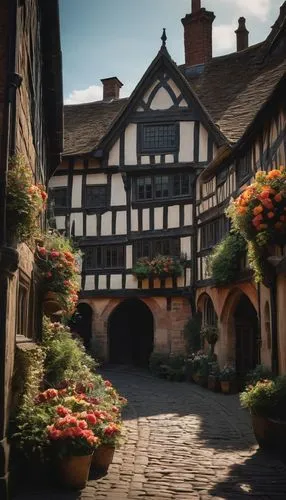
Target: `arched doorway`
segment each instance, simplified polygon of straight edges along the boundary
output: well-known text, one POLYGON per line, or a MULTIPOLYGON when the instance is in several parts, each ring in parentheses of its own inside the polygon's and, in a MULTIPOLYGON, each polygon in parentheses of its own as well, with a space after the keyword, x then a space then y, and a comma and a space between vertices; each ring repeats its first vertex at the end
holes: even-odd
POLYGON ((147 366, 150 355, 152 352, 154 339, 153 316, 147 305, 139 299, 127 299, 118 305, 109 318, 108 328, 109 338, 109 362, 117 364, 133 364, 137 366, 147 366))
POLYGON ((86 303, 80 303, 77 305, 77 309, 71 320, 69 325, 72 331, 78 334, 82 339, 85 347, 87 350, 90 346, 90 342, 92 337, 92 316, 93 312, 91 307, 86 303))
POLYGON ((248 297, 244 294, 242 294, 234 312, 234 319, 236 342, 236 370, 239 376, 245 376, 250 370, 254 369, 258 361, 258 346, 257 342, 258 330, 258 320, 256 311, 248 297))

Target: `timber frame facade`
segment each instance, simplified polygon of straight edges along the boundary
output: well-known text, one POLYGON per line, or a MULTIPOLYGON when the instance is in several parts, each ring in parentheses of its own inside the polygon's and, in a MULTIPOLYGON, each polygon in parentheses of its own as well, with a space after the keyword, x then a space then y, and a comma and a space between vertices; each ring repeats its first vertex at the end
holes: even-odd
POLYGON ((176 66, 167 51, 165 31, 162 37, 162 47, 129 98, 119 99, 119 80, 115 77, 102 81, 109 83, 102 101, 65 107, 65 148, 62 163, 49 183, 54 201, 54 223, 58 230, 74 237, 83 251, 81 302, 92 317, 91 336, 96 352, 105 359, 114 362, 131 362, 138 358, 138 351, 146 351, 145 361, 152 350, 156 352, 180 353, 185 351, 183 328, 188 319, 198 311, 202 313, 203 322, 218 322, 221 337, 215 349, 220 363, 233 362, 241 374, 261 361, 277 371, 286 371, 286 361, 283 331, 282 289, 285 283, 282 264, 273 284, 255 285, 245 259, 237 282, 224 287, 216 287, 207 272, 207 258, 213 248, 229 231, 229 223, 224 214, 231 198, 237 196, 259 169, 268 170, 285 163, 285 85, 286 1, 281 7, 279 16, 266 40, 253 46, 246 45, 248 37, 238 40, 238 52, 213 58, 211 52, 211 25, 215 16, 201 7, 201 1, 192 3, 194 11, 182 20, 185 31, 186 64, 176 66), (154 258, 158 253, 185 259, 183 276, 145 279, 137 279, 132 270, 139 257, 154 258), (190 28, 196 22, 205 24, 199 39, 190 28), (148 331, 149 345, 144 344, 144 334, 138 324, 142 321, 148 331), (147 309, 151 312, 152 320, 147 319, 147 309))
MULTIPOLYGON (((58 0, 2 0, 0 7, 0 130, 1 143, 0 152, 0 282, 0 323, 1 327, 0 344, 0 498, 4 500, 10 498, 9 487, 9 461, 8 424, 15 410, 17 394, 12 383, 13 373, 20 369, 15 356, 16 350, 29 351, 36 348, 36 341, 40 338, 42 319, 37 265, 35 265, 33 249, 24 243, 18 244, 9 237, 9 228, 6 224, 6 183, 10 157, 21 155, 32 172, 36 183, 46 184, 60 162, 60 157, 63 147, 63 115, 61 59, 58 0)), ((21 379, 21 370, 18 375, 21 379)))

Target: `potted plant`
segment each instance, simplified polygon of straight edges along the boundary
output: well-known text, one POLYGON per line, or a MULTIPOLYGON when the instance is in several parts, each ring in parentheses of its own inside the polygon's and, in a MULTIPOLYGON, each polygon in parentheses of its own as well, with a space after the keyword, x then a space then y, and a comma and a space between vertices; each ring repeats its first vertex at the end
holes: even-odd
POLYGON ((202 328, 200 334, 201 332, 201 335, 202 339, 206 340, 209 345, 210 345, 211 351, 211 356, 215 355, 214 354, 214 349, 215 345, 218 340, 219 336, 219 332, 217 326, 205 324, 202 328))
POLYGON ((150 260, 146 257, 139 258, 132 271, 135 276, 139 279, 145 279, 151 277, 162 279, 170 277, 178 277, 182 275, 184 267, 184 262, 178 258, 170 256, 157 255, 156 257, 150 260))
POLYGON ((193 380, 198 384, 205 387, 207 386, 209 369, 208 365, 209 363, 209 356, 202 351, 198 351, 198 352, 194 354, 192 364, 193 362, 193 380))
POLYGON ((67 486, 74 488, 81 489, 85 487, 88 477, 93 453, 99 442, 99 438, 95 436, 89 425, 88 417, 84 418, 82 415, 74 414, 67 409, 63 408, 63 410, 67 415, 57 418, 52 425, 47 426, 47 435, 53 447, 53 451, 58 459, 59 472, 61 481, 67 486))
POLYGON ((254 271, 255 278, 257 282, 262 280, 264 272, 264 261, 267 256, 267 246, 272 245, 281 240, 285 240, 286 224, 286 175, 285 166, 279 169, 275 169, 268 172, 261 171, 257 172, 254 182, 244 190, 242 194, 232 202, 227 210, 227 215, 231 218, 233 229, 242 235, 248 243, 248 255, 249 263, 254 271))
POLYGON ((97 419, 97 423, 95 425, 95 431, 100 439, 100 445, 97 450, 96 450, 92 459, 92 464, 96 470, 106 472, 112 462, 116 447, 118 447, 120 443, 121 435, 122 431, 121 426, 118 421, 114 421, 114 418, 105 412, 100 412, 100 415, 94 412, 95 416, 98 415, 97 419))
POLYGON ((233 392, 234 390, 234 383, 236 379, 236 372, 233 366, 231 365, 225 365, 223 369, 220 372, 219 378, 220 378, 221 391, 225 394, 229 394, 233 392))
POLYGON ((269 380, 267 379, 258 381, 252 385, 249 385, 240 396, 241 406, 249 409, 251 414, 253 429, 256 439, 260 447, 265 448, 274 448, 279 449, 284 452, 286 444, 286 376, 280 376, 275 379, 269 380))
POLYGON ((220 377, 220 371, 219 366, 217 362, 213 362, 209 364, 208 387, 208 389, 217 392, 219 392, 221 387, 220 386, 220 380, 219 375, 220 377))

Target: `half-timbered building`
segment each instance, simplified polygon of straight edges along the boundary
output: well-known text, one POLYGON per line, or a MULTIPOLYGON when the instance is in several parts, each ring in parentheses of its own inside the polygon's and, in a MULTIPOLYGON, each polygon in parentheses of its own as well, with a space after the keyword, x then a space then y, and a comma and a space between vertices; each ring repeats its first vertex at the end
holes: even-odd
MULTIPOLYGON (((259 306, 261 293, 253 283, 249 270, 243 268, 239 283, 223 288, 214 287, 207 273, 206 259, 213 247, 230 229, 224 213, 230 199, 251 179, 256 168, 270 168, 272 160, 283 163, 285 142, 285 116, 282 111, 284 95, 279 93, 277 113, 273 108, 271 120, 267 106, 285 74, 285 2, 268 38, 255 46, 248 47, 248 34, 244 18, 240 18, 237 33, 237 52, 220 57, 212 58, 212 25, 215 15, 201 7, 201 0, 192 0, 192 13, 181 20, 184 27, 185 63, 178 67, 167 52, 165 31, 159 52, 128 99, 120 99, 119 94, 122 84, 117 77, 103 79, 103 101, 65 107, 65 149, 63 161, 50 183, 56 227, 77 240, 83 252, 81 310, 89 319, 95 348, 104 358, 114 362, 146 362, 152 350, 171 353, 184 352, 183 326, 196 309, 202 312, 204 322, 218 322, 222 333, 216 350, 220 362, 241 360, 249 345, 249 331, 254 333, 253 358, 244 363, 243 369, 249 368, 260 357, 260 313, 259 306), (181 276, 143 279, 133 273, 134 264, 142 257, 153 258, 158 254, 184 258, 184 271, 181 276), (249 325, 243 324, 246 309, 249 325), (254 144, 244 147, 250 136, 254 144), (262 121, 256 116, 265 109, 262 121)), ((264 361, 268 363, 273 354, 265 354, 264 361)))

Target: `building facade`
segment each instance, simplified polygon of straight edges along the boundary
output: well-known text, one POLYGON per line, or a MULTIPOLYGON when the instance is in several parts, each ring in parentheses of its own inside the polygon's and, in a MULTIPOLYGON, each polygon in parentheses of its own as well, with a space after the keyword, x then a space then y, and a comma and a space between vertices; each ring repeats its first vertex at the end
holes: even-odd
POLYGON ((0 450, 0 497, 4 499, 8 498, 8 481, 9 447, 7 440, 8 424, 13 404, 12 378, 15 367, 15 349, 33 349, 34 342, 40 334, 41 322, 41 309, 37 284, 37 270, 34 262, 33 249, 24 243, 18 244, 16 240, 10 238, 10 229, 6 221, 7 177, 10 158, 19 154, 24 160, 26 168, 30 168, 36 183, 41 183, 47 187, 48 178, 52 175, 60 161, 60 154, 62 150, 62 84, 58 5, 56 0, 47 2, 40 0, 2 0, 0 8, 0 136, 1 140, 0 183, 1 198, 0 215, 1 219, 0 228, 0 281, 0 323, 1 327, 0 344, 0 450))
POLYGON ((285 161, 285 97, 280 89, 285 73, 285 33, 286 3, 281 6, 280 14, 266 41, 249 47, 245 18, 240 18, 237 33, 237 52, 220 57, 212 58, 212 25, 215 15, 201 7, 201 0, 192 0, 192 13, 181 20, 184 27, 185 64, 177 67, 167 51, 165 31, 159 52, 136 87, 129 99, 120 99, 119 94, 122 83, 115 77, 103 80, 103 101, 65 107, 65 147, 63 161, 50 182, 56 227, 76 239, 83 252, 81 308, 91 321, 91 335, 97 353, 112 362, 147 362, 150 352, 180 353, 185 351, 183 328, 188 319, 197 311, 202 312, 203 323, 218 323, 221 334, 216 349, 220 363, 232 361, 242 373, 261 360, 278 368, 274 323, 276 299, 282 301, 275 290, 269 298, 269 287, 255 285, 246 261, 241 263, 241 271, 238 282, 225 287, 217 287, 208 275, 207 258, 213 248, 229 231, 229 223, 224 213, 230 199, 238 194, 252 179, 257 169, 269 169, 285 161), (134 275, 134 267, 141 257, 153 258, 158 254, 184 258, 184 270, 181 276, 143 279, 134 275))

